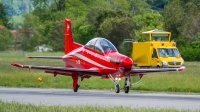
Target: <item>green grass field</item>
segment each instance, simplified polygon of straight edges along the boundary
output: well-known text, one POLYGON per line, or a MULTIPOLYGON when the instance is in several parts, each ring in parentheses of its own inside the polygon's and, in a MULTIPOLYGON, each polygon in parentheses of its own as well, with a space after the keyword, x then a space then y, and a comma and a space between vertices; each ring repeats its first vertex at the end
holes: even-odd
MULTIPOLYGON (((109 107, 91 106, 53 106, 39 105, 35 106, 37 105, 26 104, 22 104, 15 102, 7 103, 9 102, 4 102, 0 100, 0 112, 34 112, 189 112, 192 110, 178 110, 171 108, 167 109, 163 109, 147 108, 134 108, 134 109, 129 107, 115 106, 109 107)), ((198 112, 198 110, 193 110, 194 112, 198 112)))
MULTIPOLYGON (((52 74, 47 74, 42 71, 23 69, 14 67, 9 64, 12 62, 14 62, 22 64, 41 65, 52 66, 64 66, 64 62, 61 60, 39 59, 28 59, 23 56, 23 52, 0 52, 0 86, 11 87, 22 87, 45 88, 72 88, 72 81, 71 77, 61 76, 59 75, 55 77, 54 78, 52 74), (39 77, 43 77, 44 81, 40 83, 38 80, 39 77)), ((155 74, 151 74, 143 76, 142 81, 140 84, 132 87, 131 90, 138 91, 158 91, 177 92, 196 93, 200 93, 200 62, 185 62, 186 70, 181 72, 172 72, 155 74)), ((85 79, 82 81, 80 89, 88 89, 109 90, 113 90, 114 92, 114 83, 108 79, 102 79, 99 77, 93 77, 89 79, 85 79)), ((65 54, 61 52, 48 53, 28 52, 27 55, 36 56, 62 56, 65 54)), ((120 81, 121 89, 123 88, 124 80, 120 81)))

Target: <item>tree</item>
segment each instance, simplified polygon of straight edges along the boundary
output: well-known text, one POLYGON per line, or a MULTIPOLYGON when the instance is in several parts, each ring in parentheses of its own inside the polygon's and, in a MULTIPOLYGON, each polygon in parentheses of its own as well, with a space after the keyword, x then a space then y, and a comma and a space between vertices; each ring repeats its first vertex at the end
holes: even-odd
POLYGON ((10 31, 5 28, 4 27, 1 31, 0 29, 0 51, 9 50, 7 49, 13 45, 13 40, 14 38, 10 31))
POLYGON ((54 51, 64 51, 64 34, 63 36, 64 32, 64 20, 59 20, 61 21, 57 21, 53 23, 53 25, 50 30, 48 34, 48 44, 52 46, 54 51))
POLYGON ((199 12, 200 10, 198 10, 198 6, 196 5, 192 2, 188 2, 185 6, 184 8, 184 12, 188 15, 185 15, 184 20, 185 24, 182 25, 179 29, 179 30, 181 34, 182 35, 190 42, 194 41, 196 40, 195 36, 200 32, 200 14, 199 12))
POLYGON ((200 27, 200 13, 199 15, 200 8, 198 4, 198 0, 182 0, 184 1, 179 0, 175 0, 170 4, 168 4, 165 8, 164 12, 165 28, 172 32, 172 35, 175 40, 176 40, 177 44, 177 45, 180 49, 180 52, 184 54, 184 60, 195 61, 200 60, 200 55, 199 57, 200 49, 200 35, 199 37, 200 27))
POLYGON ((0 25, 6 26, 5 27, 10 29, 12 25, 9 23, 9 19, 6 15, 6 9, 4 5, 0 2, 0 25))
POLYGON ((151 10, 150 6, 144 1, 146 0, 129 0, 130 8, 129 9, 130 13, 134 16, 138 15, 142 15, 148 12, 153 12, 153 10, 151 10))
POLYGON ((134 23, 134 28, 136 40, 139 40, 141 38, 142 34, 142 32, 150 30, 158 29, 162 30, 164 29, 163 26, 163 17, 158 13, 146 13, 142 15, 138 15, 133 17, 134 23))
POLYGON ((176 0, 169 4, 165 7, 165 9, 163 15, 165 23, 165 29, 172 32, 172 35, 174 39, 177 39, 178 36, 181 35, 188 40, 189 40, 189 42, 193 41, 195 36, 199 31, 198 28, 198 24, 196 24, 199 20, 199 13, 200 9, 198 5, 194 3, 196 3, 197 2, 189 1, 184 1, 176 0))
POLYGON ((124 11, 129 9, 130 5, 127 0, 111 0, 111 5, 113 10, 115 11, 120 10, 124 10, 124 11))
POLYGON ((33 14, 39 17, 42 22, 43 22, 47 20, 52 20, 51 13, 52 15, 51 10, 52 10, 51 7, 51 2, 48 1, 50 0, 32 0, 34 4, 35 8, 35 11, 34 9, 33 14))
POLYGON ((177 35, 180 35, 179 28, 183 25, 185 16, 184 15, 184 10, 182 6, 185 5, 179 0, 174 0, 174 1, 166 6, 163 13, 164 21, 164 26, 166 30, 172 32, 172 36, 174 37, 171 37, 175 39, 179 36, 177 35))
POLYGON ((105 20, 104 21, 101 25, 99 29, 98 30, 99 35, 98 33, 98 35, 106 38, 112 42, 118 49, 120 45, 124 39, 132 39, 134 36, 133 26, 133 22, 132 18, 128 17, 121 18, 117 17, 113 17, 115 18, 109 18, 105 20))
POLYGON ((78 34, 76 35, 79 35, 75 37, 78 38, 79 38, 80 43, 85 44, 90 40, 95 37, 93 36, 96 36, 96 31, 94 27, 90 25, 83 25, 79 27, 78 30, 78 34))
POLYGON ((128 13, 120 10, 116 11, 107 9, 104 9, 99 11, 97 16, 96 19, 95 27, 98 29, 100 26, 106 19, 118 17, 121 18, 126 17, 130 17, 132 16, 128 13))
POLYGON ((151 9, 158 10, 163 10, 165 6, 166 5, 172 1, 173 0, 146 0, 146 2, 153 8, 151 9))
POLYGON ((96 24, 98 24, 97 17, 99 16, 100 12, 100 11, 105 10, 111 10, 110 3, 108 1, 102 0, 92 0, 92 1, 90 4, 86 4, 90 6, 90 7, 87 14, 86 15, 87 23, 89 23, 91 25, 96 26, 94 25, 100 26, 96 24))
POLYGON ((38 17, 34 15, 30 14, 26 14, 22 17, 24 17, 24 19, 23 23, 19 24, 20 25, 22 34, 20 38, 17 38, 22 41, 21 46, 22 44, 22 49, 26 51, 33 51, 36 46, 41 45, 46 43, 46 38, 41 34, 44 34, 45 29, 43 24, 40 22, 38 17))

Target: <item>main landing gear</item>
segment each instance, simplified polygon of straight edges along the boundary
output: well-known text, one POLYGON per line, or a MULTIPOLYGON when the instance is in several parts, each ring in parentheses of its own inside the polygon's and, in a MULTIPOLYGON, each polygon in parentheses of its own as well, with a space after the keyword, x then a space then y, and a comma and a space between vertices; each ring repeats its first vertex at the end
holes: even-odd
POLYGON ((78 78, 78 75, 74 75, 73 77, 72 75, 73 83, 73 88, 74 92, 77 92, 79 87, 80 87, 81 80, 79 76, 78 78))

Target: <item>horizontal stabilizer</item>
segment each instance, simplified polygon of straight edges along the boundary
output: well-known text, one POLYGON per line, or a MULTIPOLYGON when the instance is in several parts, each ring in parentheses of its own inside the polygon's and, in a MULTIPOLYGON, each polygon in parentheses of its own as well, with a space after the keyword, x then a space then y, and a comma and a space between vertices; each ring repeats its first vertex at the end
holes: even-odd
POLYGON ((28 56, 26 57, 31 59, 32 58, 40 58, 53 59, 62 59, 62 56, 28 56))

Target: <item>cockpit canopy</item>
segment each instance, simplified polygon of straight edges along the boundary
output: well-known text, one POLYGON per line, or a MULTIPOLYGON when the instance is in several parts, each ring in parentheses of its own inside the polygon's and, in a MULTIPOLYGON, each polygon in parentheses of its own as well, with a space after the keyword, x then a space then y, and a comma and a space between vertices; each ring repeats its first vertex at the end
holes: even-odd
POLYGON ((98 52, 104 53, 110 51, 114 51, 118 52, 114 45, 109 41, 107 39, 103 38, 95 38, 91 40, 85 45, 85 46, 98 52))

